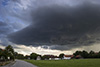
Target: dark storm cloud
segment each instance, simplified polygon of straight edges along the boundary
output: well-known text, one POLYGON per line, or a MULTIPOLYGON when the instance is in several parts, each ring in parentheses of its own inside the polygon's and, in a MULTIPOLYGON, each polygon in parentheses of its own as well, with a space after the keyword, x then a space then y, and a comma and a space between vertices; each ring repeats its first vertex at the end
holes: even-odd
MULTIPOLYGON (((51 45, 55 46, 55 47, 52 48, 58 49, 56 47, 55 45, 65 46, 66 44, 67 48, 65 49, 70 49, 78 46, 89 45, 90 45, 96 42, 97 37, 99 36, 100 26, 100 5, 95 4, 91 3, 85 3, 87 2, 83 3, 83 4, 71 7, 72 6, 62 6, 56 5, 40 7, 36 10, 31 13, 33 19, 33 23, 32 23, 27 27, 22 30, 19 31, 11 34, 11 35, 8 36, 9 40, 17 44, 23 44, 37 46, 45 45, 45 44, 50 46, 51 45)), ((61 48, 60 49, 61 51, 61 48)))

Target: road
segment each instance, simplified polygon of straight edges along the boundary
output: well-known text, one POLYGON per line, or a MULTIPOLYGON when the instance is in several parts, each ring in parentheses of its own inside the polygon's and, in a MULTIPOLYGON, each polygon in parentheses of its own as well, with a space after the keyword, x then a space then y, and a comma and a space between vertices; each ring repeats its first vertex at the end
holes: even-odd
POLYGON ((17 61, 13 64, 9 64, 6 66, 2 66, 5 67, 38 67, 30 63, 20 60, 15 60, 17 61))

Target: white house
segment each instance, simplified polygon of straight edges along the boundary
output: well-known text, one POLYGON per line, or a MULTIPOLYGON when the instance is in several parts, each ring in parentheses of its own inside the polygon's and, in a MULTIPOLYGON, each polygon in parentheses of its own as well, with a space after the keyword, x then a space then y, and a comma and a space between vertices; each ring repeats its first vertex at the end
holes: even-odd
POLYGON ((36 60, 41 60, 41 57, 39 56, 38 55, 36 60))
POLYGON ((75 55, 64 55, 63 59, 69 60, 70 59, 75 55))
POLYGON ((49 58, 49 60, 60 60, 60 58, 49 58))
POLYGON ((56 60, 62 60, 59 58, 53 58, 56 60))

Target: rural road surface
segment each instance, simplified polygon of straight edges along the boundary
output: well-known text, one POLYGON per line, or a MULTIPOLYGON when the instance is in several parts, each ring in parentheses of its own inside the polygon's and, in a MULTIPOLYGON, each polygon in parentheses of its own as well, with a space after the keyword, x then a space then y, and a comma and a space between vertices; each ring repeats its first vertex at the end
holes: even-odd
POLYGON ((6 66, 2 66, 5 67, 38 67, 30 63, 20 60, 15 60, 17 61, 13 64, 9 64, 6 66))

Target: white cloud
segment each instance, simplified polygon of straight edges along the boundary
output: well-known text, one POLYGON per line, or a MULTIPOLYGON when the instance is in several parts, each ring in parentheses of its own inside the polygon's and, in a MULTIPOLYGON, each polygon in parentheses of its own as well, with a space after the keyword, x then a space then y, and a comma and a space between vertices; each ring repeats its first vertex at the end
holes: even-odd
POLYGON ((0 48, 4 49, 5 47, 6 46, 2 46, 0 43, 0 48))
POLYGON ((99 52, 100 50, 99 46, 100 48, 100 44, 93 44, 95 45, 88 46, 84 46, 76 48, 70 50, 66 50, 62 51, 58 50, 46 49, 39 47, 28 46, 22 45, 16 45, 17 48, 15 48, 15 52, 16 51, 19 53, 26 55, 30 55, 32 52, 35 53, 42 55, 48 55, 52 54, 53 55, 60 55, 58 54, 63 53, 67 55, 71 55, 76 51, 80 51, 84 50, 88 51, 88 52, 92 50, 96 52, 99 52))
POLYGON ((22 45, 18 46, 20 45, 16 45, 15 51, 22 54, 27 55, 31 54, 32 52, 35 53, 42 55, 49 55, 47 54, 51 55, 50 54, 57 55, 61 54, 59 53, 71 54, 74 52, 67 50, 69 51, 62 51, 58 50, 46 49, 39 47, 35 47, 22 45))

